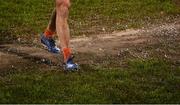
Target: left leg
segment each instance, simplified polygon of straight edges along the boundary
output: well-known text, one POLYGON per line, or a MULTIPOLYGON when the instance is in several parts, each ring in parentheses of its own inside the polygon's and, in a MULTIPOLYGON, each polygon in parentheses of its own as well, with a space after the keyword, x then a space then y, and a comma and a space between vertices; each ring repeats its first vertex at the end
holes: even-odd
POLYGON ((78 65, 74 63, 73 62, 71 53, 71 49, 69 45, 70 43, 70 34, 68 22, 68 17, 69 11, 70 1, 68 0, 56 0, 56 29, 58 37, 60 41, 60 45, 62 49, 64 57, 65 69, 69 70, 73 70, 78 68, 78 65))
POLYGON ((63 51, 64 57, 64 62, 67 62, 68 59, 71 55, 71 49, 69 48, 70 34, 68 22, 68 17, 69 11, 70 1, 68 0, 56 0, 56 29, 58 37, 60 41, 60 45, 63 51))

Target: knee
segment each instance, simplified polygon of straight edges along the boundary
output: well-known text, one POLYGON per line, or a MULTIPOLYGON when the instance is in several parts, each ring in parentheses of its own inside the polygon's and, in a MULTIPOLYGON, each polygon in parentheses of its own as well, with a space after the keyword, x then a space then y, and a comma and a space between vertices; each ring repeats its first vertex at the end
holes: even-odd
POLYGON ((71 0, 56 0, 56 9, 57 15, 61 17, 62 18, 67 18, 69 13, 70 1, 71 0))
POLYGON ((56 8, 59 8, 63 6, 64 7, 69 8, 70 6, 70 0, 56 0, 56 8))

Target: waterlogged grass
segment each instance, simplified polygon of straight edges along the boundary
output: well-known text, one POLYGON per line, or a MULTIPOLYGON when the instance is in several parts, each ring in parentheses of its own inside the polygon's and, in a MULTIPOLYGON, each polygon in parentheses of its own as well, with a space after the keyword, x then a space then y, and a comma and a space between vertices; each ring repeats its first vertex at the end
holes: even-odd
MULTIPOLYGON (((167 16, 172 16, 180 14, 180 7, 171 0, 72 0, 72 6, 70 12, 70 17, 69 21, 71 29, 72 36, 77 35, 87 35, 101 33, 111 32, 116 30, 120 30, 130 28, 135 28, 159 21, 163 21, 167 16)), ((0 26, 0 41, 11 40, 9 41, 16 39, 17 37, 34 38, 34 36, 43 31, 47 24, 52 11, 54 7, 54 0, 0 0, 0 21, 1 25, 0 26)))
POLYGON ((0 103, 179 103, 180 93, 179 88, 180 80, 179 76, 180 72, 180 68, 174 67, 168 62, 161 60, 155 59, 147 60, 135 59, 128 62, 128 68, 123 69, 119 68, 110 69, 104 68, 99 69, 95 67, 91 67, 86 65, 82 66, 82 70, 79 72, 69 73, 65 73, 61 71, 53 70, 45 71, 34 67, 35 70, 30 69, 21 71, 15 71, 1 78, 0 85, 0 103))

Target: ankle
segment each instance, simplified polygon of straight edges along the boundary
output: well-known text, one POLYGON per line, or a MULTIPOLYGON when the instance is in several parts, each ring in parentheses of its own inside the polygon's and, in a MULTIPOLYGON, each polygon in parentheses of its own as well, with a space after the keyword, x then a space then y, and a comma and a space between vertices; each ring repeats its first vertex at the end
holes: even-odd
POLYGON ((52 38, 52 37, 54 33, 54 32, 48 29, 47 28, 44 32, 44 36, 47 38, 52 38))
POLYGON ((63 52, 64 60, 65 63, 69 61, 68 60, 72 59, 71 58, 71 49, 69 48, 63 48, 63 52))

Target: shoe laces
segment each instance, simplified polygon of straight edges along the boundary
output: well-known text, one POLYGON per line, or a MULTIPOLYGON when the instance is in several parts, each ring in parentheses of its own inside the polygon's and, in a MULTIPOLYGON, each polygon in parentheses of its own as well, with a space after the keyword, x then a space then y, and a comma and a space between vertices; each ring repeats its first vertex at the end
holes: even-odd
POLYGON ((55 46, 55 41, 53 39, 49 39, 49 42, 50 46, 55 47, 56 45, 55 46))

